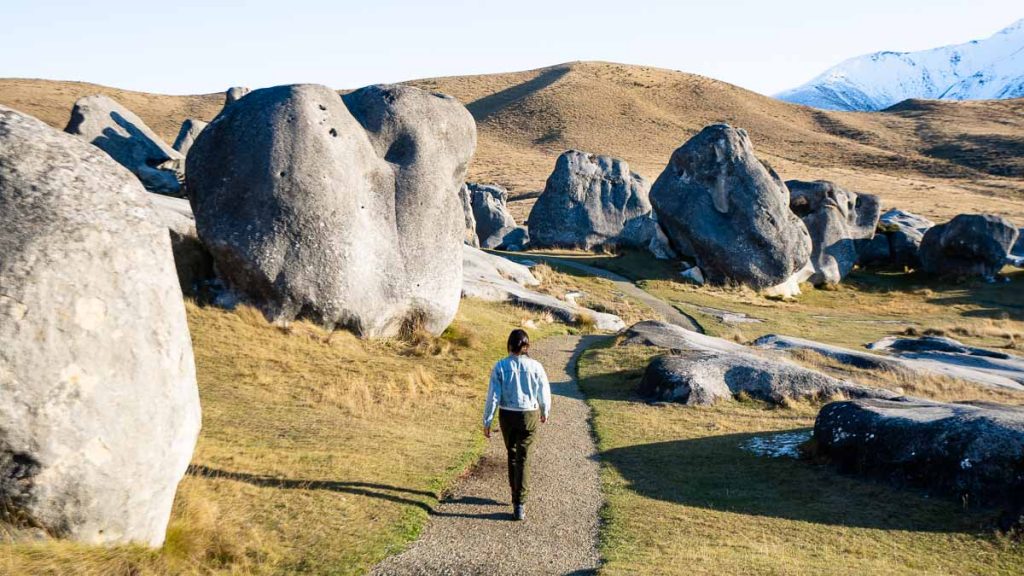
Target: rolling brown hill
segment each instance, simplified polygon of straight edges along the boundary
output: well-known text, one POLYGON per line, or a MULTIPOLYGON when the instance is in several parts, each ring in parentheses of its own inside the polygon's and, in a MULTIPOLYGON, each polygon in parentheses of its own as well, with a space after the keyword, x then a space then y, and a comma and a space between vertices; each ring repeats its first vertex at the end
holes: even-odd
MULTIPOLYGON (((515 215, 523 219, 561 151, 572 148, 622 157, 650 180, 658 176, 673 150, 708 123, 725 121, 748 130, 760 157, 773 165, 783 178, 831 179, 860 191, 880 194, 885 207, 899 206, 943 220, 959 212, 981 211, 1005 214, 1024 226, 1024 100, 957 102, 907 101, 886 111, 869 113, 827 112, 782 102, 723 82, 696 75, 663 69, 596 62, 575 62, 524 72, 414 80, 408 84, 451 94, 464 102, 477 120, 480 137, 470 179, 503 184, 511 190, 515 215)), ((62 129, 75 99, 93 93, 106 93, 137 113, 160 135, 172 142, 184 117, 211 119, 221 107, 222 95, 168 96, 126 91, 78 82, 10 79, 0 80, 0 102, 33 115, 62 129)))

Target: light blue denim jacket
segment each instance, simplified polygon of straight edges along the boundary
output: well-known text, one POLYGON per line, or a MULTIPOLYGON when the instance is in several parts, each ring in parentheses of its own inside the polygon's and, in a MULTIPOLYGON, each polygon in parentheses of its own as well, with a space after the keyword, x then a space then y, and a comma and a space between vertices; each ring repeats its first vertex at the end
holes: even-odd
POLYGON ((497 408, 515 411, 527 411, 540 410, 545 419, 550 412, 551 398, 549 381, 542 365, 535 360, 525 355, 511 355, 499 361, 492 370, 485 404, 483 424, 486 428, 491 426, 497 408))

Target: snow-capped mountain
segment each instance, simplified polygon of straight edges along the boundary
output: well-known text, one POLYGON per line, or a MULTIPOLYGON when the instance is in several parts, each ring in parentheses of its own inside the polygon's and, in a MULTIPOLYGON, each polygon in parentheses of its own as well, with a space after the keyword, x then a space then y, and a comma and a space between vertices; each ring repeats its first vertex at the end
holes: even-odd
POLYGON ((986 39, 914 52, 879 52, 849 59, 831 68, 802 86, 780 93, 776 97, 786 101, 832 110, 879 110, 909 98, 964 100, 1024 97, 1024 18, 986 39))

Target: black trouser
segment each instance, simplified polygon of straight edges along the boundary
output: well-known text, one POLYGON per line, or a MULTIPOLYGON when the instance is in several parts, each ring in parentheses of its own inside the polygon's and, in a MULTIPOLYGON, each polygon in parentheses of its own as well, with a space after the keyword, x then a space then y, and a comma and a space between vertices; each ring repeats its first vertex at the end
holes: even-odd
POLYGON ((508 455, 508 472, 513 504, 525 503, 528 492, 528 457, 529 449, 534 437, 539 417, 539 410, 522 412, 502 409, 499 413, 499 421, 502 434, 508 455))

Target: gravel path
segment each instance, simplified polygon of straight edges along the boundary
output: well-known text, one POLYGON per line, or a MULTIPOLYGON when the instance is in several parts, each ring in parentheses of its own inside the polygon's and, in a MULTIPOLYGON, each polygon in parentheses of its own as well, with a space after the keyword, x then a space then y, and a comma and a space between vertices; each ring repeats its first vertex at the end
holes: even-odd
POLYGON ((535 253, 514 253, 490 251, 516 261, 527 260, 553 262, 559 265, 575 269, 610 281, 623 293, 646 304, 662 317, 664 321, 699 333, 704 333, 703 329, 694 318, 682 312, 670 304, 640 288, 630 279, 607 270, 576 261, 571 258, 535 253))
POLYGON ((512 517, 504 448, 499 431, 495 430, 479 465, 457 485, 452 494, 438 506, 423 534, 407 551, 384 561, 373 570, 374 575, 530 575, 539 574, 578 575, 594 573, 599 563, 597 543, 600 508, 602 504, 596 448, 591 433, 590 412, 575 381, 576 360, 583 351, 601 337, 564 336, 540 340, 532 345, 530 354, 544 365, 552 385, 553 404, 549 423, 540 425, 540 432, 531 449, 531 482, 526 521, 517 523, 512 517))

